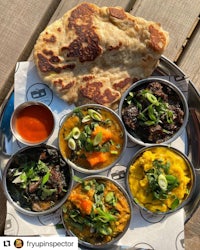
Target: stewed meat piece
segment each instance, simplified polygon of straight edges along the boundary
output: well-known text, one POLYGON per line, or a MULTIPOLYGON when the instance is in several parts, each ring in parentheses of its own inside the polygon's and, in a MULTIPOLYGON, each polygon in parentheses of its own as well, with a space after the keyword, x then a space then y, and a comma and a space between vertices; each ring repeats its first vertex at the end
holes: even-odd
POLYGON ((126 125, 130 128, 134 130, 135 130, 138 125, 137 124, 137 118, 139 111, 138 113, 138 108, 136 106, 132 105, 130 106, 129 106, 123 109, 122 113, 123 119, 126 125))
POLYGON ((158 82, 153 82, 149 84, 148 87, 148 88, 155 96, 160 97, 165 101, 169 100, 168 99, 168 95, 165 93, 164 93, 162 85, 158 82))

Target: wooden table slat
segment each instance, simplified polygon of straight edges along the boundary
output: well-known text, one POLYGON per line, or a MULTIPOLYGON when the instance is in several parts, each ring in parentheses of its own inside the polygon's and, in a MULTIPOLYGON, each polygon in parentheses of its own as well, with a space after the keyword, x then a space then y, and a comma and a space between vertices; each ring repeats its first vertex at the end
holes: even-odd
POLYGON ((184 50, 181 57, 178 61, 178 65, 185 73, 190 79, 193 83, 196 88, 199 92, 200 93, 200 49, 200 20, 193 35, 190 39, 189 38, 188 45, 184 50), (194 58, 199 58, 199 60, 194 60, 194 58))
POLYGON ((169 45, 164 54, 168 58, 173 61, 177 60, 182 51, 182 47, 186 42, 188 37, 190 36, 194 29, 200 12, 200 0, 193 0, 191 5, 187 0, 176 0, 178 1, 170 0, 166 1, 160 0, 137 0, 132 9, 131 14, 136 16, 140 16, 148 20, 151 20, 160 23, 165 30, 169 32, 170 37, 170 41, 169 45))
POLYGON ((0 78, 0 105, 4 99, 6 95, 9 91, 13 84, 14 69, 17 61, 26 60, 31 51, 37 37, 41 31, 46 25, 55 9, 60 2, 61 1, 50 0, 42 1, 38 0, 32 1, 23 0, 17 1, 8 0, 6 1, 0 0, 0 32, 1 36, 0 51, 0 67, 1 71, 0 78))
POLYGON ((200 242, 200 208, 198 208, 192 217, 187 223, 185 226, 185 249, 188 250, 199 250, 200 242))

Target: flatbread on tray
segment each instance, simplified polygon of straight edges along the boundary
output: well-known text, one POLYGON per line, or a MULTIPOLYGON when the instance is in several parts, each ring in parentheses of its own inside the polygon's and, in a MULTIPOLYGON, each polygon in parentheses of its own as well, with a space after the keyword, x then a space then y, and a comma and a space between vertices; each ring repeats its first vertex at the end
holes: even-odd
POLYGON ((119 102, 121 96, 129 86, 137 80, 150 76, 157 65, 159 59, 166 47, 169 39, 168 34, 159 24, 139 17, 135 17, 126 12, 120 7, 104 7, 100 8, 93 4, 87 3, 83 3, 64 14, 64 16, 47 27, 40 35, 34 47, 34 60, 39 74, 43 81, 51 87, 56 94, 65 101, 79 105, 87 103, 98 103, 107 106, 112 107, 119 102))

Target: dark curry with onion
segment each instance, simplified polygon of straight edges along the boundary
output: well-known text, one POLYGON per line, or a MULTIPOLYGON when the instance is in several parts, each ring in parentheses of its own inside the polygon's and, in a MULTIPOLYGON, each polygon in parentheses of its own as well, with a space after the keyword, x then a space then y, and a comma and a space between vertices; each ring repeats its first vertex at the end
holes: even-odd
POLYGON ((44 146, 39 147, 28 148, 23 151, 19 152, 14 158, 11 163, 8 169, 6 178, 7 186, 8 191, 13 200, 23 208, 30 211, 38 212, 45 211, 56 205, 60 200, 64 198, 69 188, 69 184, 71 180, 69 172, 69 167, 66 163, 62 158, 57 149, 44 146))
POLYGON ((129 92, 124 101, 122 112, 122 118, 128 131, 130 134, 139 138, 144 142, 149 143, 160 143, 168 140, 179 130, 183 123, 184 119, 184 113, 183 106, 179 97, 177 93, 171 88, 166 85, 164 85, 157 81, 153 81, 142 88, 138 88, 134 91, 129 92))

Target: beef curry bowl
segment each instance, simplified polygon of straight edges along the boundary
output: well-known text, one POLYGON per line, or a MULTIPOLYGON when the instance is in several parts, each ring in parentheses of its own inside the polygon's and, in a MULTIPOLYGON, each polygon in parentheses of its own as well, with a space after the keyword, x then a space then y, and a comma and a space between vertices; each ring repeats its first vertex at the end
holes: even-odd
POLYGON ((122 188, 120 184, 107 177, 96 175, 91 175, 90 177, 86 177, 82 179, 78 177, 76 178, 77 184, 75 184, 68 198, 62 207, 62 220, 67 232, 69 235, 78 237, 79 243, 93 249, 99 248, 103 249, 110 246, 118 241, 126 232, 129 226, 131 218, 131 211, 132 211, 130 199, 126 191, 122 188))
POLYGON ((3 181, 5 193, 8 200, 14 207, 18 211, 24 214, 32 216, 48 214, 60 208, 66 199, 73 185, 73 170, 63 159, 58 149, 49 145, 43 144, 39 146, 29 146, 21 149, 12 156, 8 162, 3 173, 3 181))
POLYGON ((127 141, 126 132, 123 124, 116 112, 104 106, 96 104, 89 104, 87 105, 79 106, 69 113, 66 116, 63 120, 59 130, 58 141, 59 139, 59 149, 64 159, 76 170, 83 173, 94 174, 107 170, 116 164, 122 156, 126 148, 127 141))
POLYGON ((188 119, 188 114, 189 114, 187 101, 181 90, 176 85, 169 81, 158 77, 149 77, 149 78, 141 80, 133 84, 126 92, 122 98, 119 105, 119 115, 123 121, 129 138, 132 141, 143 146, 149 146, 155 144, 169 144, 179 137, 183 132, 186 126, 188 119))

